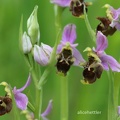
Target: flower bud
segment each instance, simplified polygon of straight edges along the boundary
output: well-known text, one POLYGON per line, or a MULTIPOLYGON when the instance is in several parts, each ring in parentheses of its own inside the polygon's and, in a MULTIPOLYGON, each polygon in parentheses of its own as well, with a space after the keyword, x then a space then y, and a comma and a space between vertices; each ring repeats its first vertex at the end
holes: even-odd
POLYGON ((26 54, 30 52, 32 48, 32 44, 31 43, 30 38, 27 34, 25 31, 22 37, 22 49, 25 55, 26 54))
POLYGON ((35 7, 32 13, 28 19, 27 21, 28 35, 30 36, 32 44, 35 45, 33 44, 39 43, 40 36, 39 25, 37 19, 37 14, 38 6, 35 6, 35 7))
POLYGON ((11 93, 10 87, 7 82, 4 82, 4 81, 0 83, 0 85, 4 86, 5 87, 5 91, 7 94, 7 95, 11 97, 12 96, 11 93))
POLYGON ((45 44, 41 43, 41 46, 35 45, 34 46, 34 51, 33 52, 34 56, 34 60, 38 63, 43 66, 45 66, 49 63, 50 57, 52 50, 53 49, 49 46, 45 44))

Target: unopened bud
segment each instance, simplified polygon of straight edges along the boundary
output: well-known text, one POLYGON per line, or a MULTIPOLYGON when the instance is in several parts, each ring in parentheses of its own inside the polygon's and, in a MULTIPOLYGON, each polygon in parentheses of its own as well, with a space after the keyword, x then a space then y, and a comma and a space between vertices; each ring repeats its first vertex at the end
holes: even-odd
POLYGON ((25 55, 26 54, 30 52, 32 48, 32 44, 30 40, 30 38, 27 34, 25 31, 22 37, 22 49, 25 55))
POLYGON ((45 44, 41 43, 41 46, 35 45, 34 46, 34 60, 38 63, 43 66, 45 66, 49 63, 50 59, 51 51, 52 53, 52 48, 49 46, 45 44))
POLYGON ((40 35, 39 26, 37 18, 37 14, 38 6, 35 6, 35 7, 32 13, 28 19, 27 21, 28 35, 30 36, 32 44, 35 45, 33 44, 39 43, 40 35))

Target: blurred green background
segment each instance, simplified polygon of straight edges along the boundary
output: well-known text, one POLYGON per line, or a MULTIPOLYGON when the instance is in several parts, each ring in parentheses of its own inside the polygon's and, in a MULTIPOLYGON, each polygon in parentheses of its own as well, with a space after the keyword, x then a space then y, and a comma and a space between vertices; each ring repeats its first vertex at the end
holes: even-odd
MULTIPOLYGON (((0 0, 0 82, 7 81, 12 87, 17 86, 17 88, 22 87, 25 83, 27 79, 28 75, 28 68, 24 60, 22 55, 19 50, 18 37, 19 39, 19 26, 22 13, 24 17, 24 30, 26 30, 26 23, 27 19, 33 10, 34 6, 38 5, 39 9, 38 10, 38 19, 40 27, 41 41, 52 46, 54 45, 55 39, 55 30, 54 9, 54 5, 50 4, 49 0, 0 0)), ((82 78, 82 68, 72 66, 70 70, 69 75, 69 115, 69 120, 107 120, 107 116, 108 94, 108 78, 106 72, 104 71, 101 78, 91 85, 83 85, 80 81, 82 78), (96 115, 92 114, 92 115, 87 114, 87 115, 78 114, 76 113, 81 110, 82 111, 101 111, 101 114, 96 115)), ((60 120, 60 81, 58 75, 56 75, 56 68, 51 73, 47 82, 44 86, 43 95, 43 103, 42 112, 45 109, 50 99, 53 99, 53 108, 51 114, 47 117, 51 120, 60 120)), ((79 43, 78 48, 86 59, 86 53, 81 52, 88 46, 91 47, 95 46, 90 37, 86 28, 84 20, 73 17, 69 11, 68 7, 64 12, 62 18, 62 26, 64 27, 67 23, 72 23, 76 24, 77 28, 77 38, 76 42, 79 43)), ((107 3, 111 5, 115 8, 120 8, 120 0, 94 0, 93 5, 88 8, 88 17, 92 27, 95 30, 99 22, 95 17, 101 16, 105 16, 106 9, 103 9, 102 6, 107 3)), ((109 46, 106 51, 106 53, 112 55, 118 60, 120 56, 120 31, 118 31, 112 36, 108 36, 109 42, 109 46)), ((34 96, 34 87, 32 83, 24 92, 28 95, 30 101, 33 103, 35 99, 34 96)), ((12 120, 14 108, 11 113, 3 116, 0 116, 0 120, 12 120)), ((0 96, 4 96, 5 92, 4 91, 4 87, 0 86, 0 96)), ((21 120, 25 120, 24 115, 21 115, 21 120)))

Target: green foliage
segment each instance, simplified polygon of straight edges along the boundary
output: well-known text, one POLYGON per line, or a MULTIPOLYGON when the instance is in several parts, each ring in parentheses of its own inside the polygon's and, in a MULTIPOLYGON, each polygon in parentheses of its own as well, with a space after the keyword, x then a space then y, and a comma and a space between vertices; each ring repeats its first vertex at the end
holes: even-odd
MULTIPOLYGON (((40 41, 47 44, 53 46, 55 41, 55 26, 54 15, 53 4, 50 4, 49 0, 9 0, 1 0, 0 3, 0 82, 7 81, 12 87, 16 86, 19 88, 24 85, 28 75, 28 68, 19 49, 19 29, 21 17, 23 13, 23 21, 24 29, 27 27, 25 22, 29 16, 35 5, 38 5, 38 20, 40 27, 40 32, 41 36, 40 41)), ((80 81, 82 78, 82 69, 75 67, 71 67, 69 74, 69 91, 68 89, 69 95, 69 120, 107 120, 107 115, 108 93, 108 80, 106 72, 103 73, 101 78, 91 85, 83 85, 80 81), (101 111, 101 114, 78 114, 79 111, 101 111)), ((49 115, 50 120, 60 120, 60 108, 59 104, 60 100, 60 80, 59 80, 55 70, 53 70, 50 75, 47 82, 44 86, 43 94, 44 92, 43 101, 43 110, 45 109, 49 99, 53 99, 53 107, 52 114, 49 115)), ((63 26, 71 22, 76 24, 77 28, 77 41, 79 44, 78 48, 86 59, 86 53, 83 53, 83 51, 87 46, 91 47, 95 45, 94 44, 91 39, 87 30, 84 22, 82 19, 78 19, 72 16, 68 8, 63 12, 62 26, 63 26)), ((95 17, 101 16, 105 16, 105 11, 102 7, 106 2, 105 0, 93 0, 93 5, 88 8, 88 17, 90 21, 91 27, 95 30, 99 22, 95 17)), ((109 45, 106 52, 114 57, 119 61, 120 54, 119 50, 120 40, 120 31, 117 31, 112 37, 108 37, 109 41, 109 45)), ((25 91, 31 101, 34 103, 34 91, 33 93, 34 86, 31 84, 25 91)), ((107 4, 108 3, 116 8, 120 7, 120 0, 107 0, 107 4)), ((11 116, 11 120, 13 115, 14 109, 12 112, 3 116, 0 116, 0 120, 8 120, 11 116)), ((0 95, 3 95, 4 89, 0 87, 0 95)), ((24 116, 22 115, 20 120, 24 120, 24 116)))

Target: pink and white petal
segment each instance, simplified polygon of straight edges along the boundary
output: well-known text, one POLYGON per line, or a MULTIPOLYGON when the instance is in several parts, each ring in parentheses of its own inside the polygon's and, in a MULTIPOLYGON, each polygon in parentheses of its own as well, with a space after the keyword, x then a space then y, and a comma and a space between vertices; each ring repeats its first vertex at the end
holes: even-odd
POLYGON ((48 64, 49 60, 48 57, 41 47, 37 46, 39 45, 34 45, 34 60, 39 64, 44 66, 48 64))
POLYGON ((109 70, 109 68, 113 71, 120 72, 120 63, 117 62, 116 59, 115 60, 112 56, 104 54, 104 56, 103 54, 100 58, 102 62, 102 64, 105 70, 109 70))
POLYGON ((70 5, 71 0, 49 0, 52 2, 50 3, 56 4, 62 7, 66 7, 70 5))
POLYGON ((63 32, 62 37, 62 41, 67 42, 74 43, 74 42, 76 38, 76 26, 73 24, 69 24, 65 26, 63 32))
POLYGON ((117 10, 116 10, 111 6, 110 5, 110 9, 113 19, 115 19, 117 15, 117 10))
POLYGON ((104 36, 102 32, 98 31, 97 36, 96 47, 95 51, 96 49, 96 52, 100 51, 104 51, 107 47, 108 45, 108 41, 105 35, 104 36))
POLYGON ((113 29, 118 23, 118 22, 113 20, 110 25, 113 29))
POLYGON ((15 97, 16 104, 19 109, 24 110, 27 108, 28 101, 28 97, 24 94, 23 93, 19 93, 14 95, 15 97))
POLYGON ((73 56, 75 59, 74 64, 75 66, 79 66, 81 62, 82 63, 85 62, 85 61, 82 56, 80 52, 75 48, 73 48, 73 56))
POLYGON ((45 117, 51 112, 52 108, 52 100, 50 100, 46 109, 41 115, 43 118, 45 117))
POLYGON ((52 53, 53 48, 46 44, 42 43, 41 42, 41 47, 50 57, 51 51, 52 53))
POLYGON ((40 48, 40 58, 38 62, 39 62, 39 64, 44 66, 48 64, 49 62, 48 56, 46 54, 43 50, 43 49, 40 48))
POLYGON ((13 90, 14 92, 16 90, 17 94, 19 91, 19 93, 23 91, 24 89, 30 85, 31 81, 31 76, 29 74, 27 81, 23 87, 19 89, 18 88, 17 90, 15 86, 13 90))

